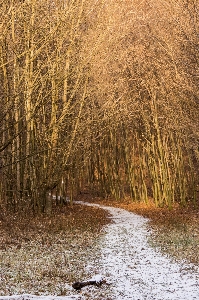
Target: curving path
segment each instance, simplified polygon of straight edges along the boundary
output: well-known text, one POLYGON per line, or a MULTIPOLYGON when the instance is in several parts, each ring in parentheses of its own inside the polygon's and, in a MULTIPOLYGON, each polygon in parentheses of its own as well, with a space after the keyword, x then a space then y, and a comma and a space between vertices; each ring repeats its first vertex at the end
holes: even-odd
MULTIPOLYGON (((135 214, 121 209, 98 205, 102 208, 107 210, 112 216, 114 223, 106 226, 106 233, 104 237, 101 241, 102 259, 98 262, 101 266, 103 274, 109 278, 111 282, 112 292, 111 300, 125 300, 129 299, 134 300, 188 300, 199 299, 199 268, 192 265, 174 263, 168 258, 151 248, 147 243, 147 238, 150 234, 146 225, 148 220, 135 214)), ((97 205, 91 204, 87 203, 87 205, 97 205)))
POLYGON ((65 296, 61 297, 51 296, 17 295, 0 297, 0 300, 88 300, 131 300, 199 300, 199 267, 182 263, 174 263, 168 258, 151 248, 147 243, 147 239, 150 234, 147 224, 148 220, 135 214, 122 209, 103 206, 89 203, 77 202, 77 203, 100 207, 108 211, 112 216, 113 223, 105 226, 105 233, 99 240, 100 257, 97 257, 90 261, 86 267, 88 274, 99 272, 105 277, 110 285, 102 285, 102 288, 90 287, 83 288, 81 293, 77 294, 71 287, 71 296, 65 296))

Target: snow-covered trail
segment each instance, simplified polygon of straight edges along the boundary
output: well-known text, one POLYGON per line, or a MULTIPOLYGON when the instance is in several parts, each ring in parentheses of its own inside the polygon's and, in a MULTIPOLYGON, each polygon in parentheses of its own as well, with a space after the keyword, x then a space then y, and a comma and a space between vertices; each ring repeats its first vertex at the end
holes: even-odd
POLYGON ((60 297, 52 296, 17 295, 0 297, 0 300, 75 300, 85 300, 89 299, 94 300, 149 300, 190 300, 199 299, 199 267, 187 264, 173 263, 171 260, 149 246, 147 240, 150 234, 147 224, 148 220, 140 216, 122 209, 110 207, 89 203, 78 202, 76 203, 100 207, 106 210, 111 214, 113 222, 105 227, 105 233, 99 240, 101 252, 101 256, 94 261, 96 262, 89 261, 86 268, 89 274, 96 272, 101 273, 107 280, 110 285, 103 284, 101 288, 91 287, 86 287, 82 289, 82 293, 78 294, 71 290, 71 296, 64 296, 60 297))
MULTIPOLYGON (((110 279, 113 293, 111 299, 120 300, 125 300, 129 299, 134 300, 188 300, 199 299, 199 268, 189 265, 174 263, 168 258, 151 248, 147 243, 147 238, 149 234, 146 224, 148 220, 135 214, 122 209, 102 206, 99 206, 107 210, 112 216, 114 223, 106 226, 106 234, 101 242, 102 256, 101 263, 102 273, 110 279)), ((95 205, 89 204, 86 205, 95 205)))

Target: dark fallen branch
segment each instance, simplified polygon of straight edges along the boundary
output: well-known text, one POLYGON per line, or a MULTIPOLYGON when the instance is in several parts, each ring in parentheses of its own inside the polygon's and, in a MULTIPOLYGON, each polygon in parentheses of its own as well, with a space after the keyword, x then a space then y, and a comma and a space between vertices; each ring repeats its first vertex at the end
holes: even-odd
POLYGON ((92 279, 87 281, 81 282, 76 282, 72 284, 72 287, 76 290, 81 290, 81 288, 82 288, 89 285, 94 285, 98 287, 99 287, 104 283, 106 283, 106 280, 102 278, 101 277, 99 281, 99 279, 92 279))

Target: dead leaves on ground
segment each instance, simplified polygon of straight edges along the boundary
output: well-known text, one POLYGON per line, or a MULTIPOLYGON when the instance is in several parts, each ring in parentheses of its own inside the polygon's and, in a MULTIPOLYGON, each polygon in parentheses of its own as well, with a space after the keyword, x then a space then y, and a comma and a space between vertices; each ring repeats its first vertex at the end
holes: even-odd
POLYGON ((156 208, 153 202, 145 203, 133 203, 132 200, 127 200, 120 202, 110 201, 103 201, 103 204, 119 207, 136 213, 150 219, 149 225, 153 228, 152 234, 149 239, 151 246, 159 250, 173 258, 182 261, 181 260, 199 265, 199 208, 189 205, 185 207, 175 204, 172 210, 167 209, 169 208, 156 208))
MULTIPOLYGON (((85 274, 85 267, 90 260, 95 261, 100 254, 100 250, 98 246, 98 238, 103 227, 111 221, 107 212, 99 208, 79 205, 74 205, 55 210, 53 215, 49 217, 45 216, 36 217, 32 216, 22 217, 12 214, 8 215, 1 209, 0 218, 0 244, 1 280, 0 295, 29 292, 30 293, 41 293, 65 295, 70 291, 70 284, 75 280, 80 280, 85 278, 89 274, 85 274)), ((150 219, 149 225, 154 229, 149 241, 152 246, 177 259, 183 260, 197 264, 199 263, 199 211, 191 207, 183 208, 177 205, 171 210, 163 208, 155 208, 153 204, 147 205, 142 203, 136 204, 131 201, 117 202, 105 199, 103 201, 98 198, 93 198, 88 195, 84 195, 83 200, 93 202, 100 202, 104 205, 116 206, 139 214, 150 219)))
POLYGON ((105 224, 110 222, 107 212, 99 208, 79 205, 73 205, 64 207, 57 209, 53 215, 49 217, 42 216, 38 217, 31 216, 21 217, 15 214, 6 215, 1 212, 0 235, 0 262, 1 274, 0 278, 1 282, 0 291, 0 295, 19 294, 23 293, 44 294, 42 293, 50 294, 65 295, 71 292, 69 287, 73 281, 79 279, 83 279, 88 276, 85 269, 90 260, 93 261, 100 255, 100 249, 98 249, 98 239, 103 233, 101 230, 105 224))
POLYGON ((57 233, 61 231, 65 231, 67 236, 67 232, 76 233, 74 232, 85 231, 99 232, 103 226, 110 222, 107 212, 99 208, 95 207, 83 206, 78 204, 78 205, 69 206, 65 206, 61 208, 57 208, 51 216, 25 216, 14 214, 8 214, 1 212, 0 219, 0 247, 4 249, 8 245, 19 245, 22 241, 26 242, 31 241, 33 237, 40 236, 41 238, 41 243, 45 244, 47 241, 47 236, 53 233, 57 233))

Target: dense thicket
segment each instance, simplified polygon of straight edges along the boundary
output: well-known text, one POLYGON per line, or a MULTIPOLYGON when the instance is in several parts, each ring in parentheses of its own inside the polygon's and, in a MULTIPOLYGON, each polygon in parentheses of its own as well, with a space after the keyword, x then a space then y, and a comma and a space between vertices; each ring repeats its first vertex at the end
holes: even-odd
POLYGON ((156 204, 172 206, 175 201, 183 203, 197 199, 197 177, 199 157, 199 107, 198 77, 199 73, 199 21, 197 1, 165 1, 161 0, 149 1, 88 1, 39 0, 13 1, 1 1, 1 38, 0 127, 1 142, 0 147, 0 199, 1 203, 16 210, 32 209, 36 212, 51 212, 52 204, 51 192, 56 190, 59 195, 73 197, 86 186, 104 196, 111 196, 117 199, 130 195, 133 200, 140 201, 153 198, 156 204))

